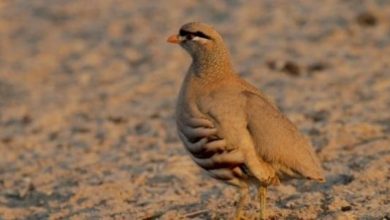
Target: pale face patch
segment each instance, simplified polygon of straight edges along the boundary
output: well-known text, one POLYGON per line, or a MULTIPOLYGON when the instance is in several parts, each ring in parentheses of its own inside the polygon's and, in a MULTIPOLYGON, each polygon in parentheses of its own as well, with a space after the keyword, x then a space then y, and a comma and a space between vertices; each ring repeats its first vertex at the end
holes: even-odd
POLYGON ((190 40, 195 41, 196 41, 202 44, 205 44, 209 42, 211 40, 208 39, 196 36, 195 36, 190 40))

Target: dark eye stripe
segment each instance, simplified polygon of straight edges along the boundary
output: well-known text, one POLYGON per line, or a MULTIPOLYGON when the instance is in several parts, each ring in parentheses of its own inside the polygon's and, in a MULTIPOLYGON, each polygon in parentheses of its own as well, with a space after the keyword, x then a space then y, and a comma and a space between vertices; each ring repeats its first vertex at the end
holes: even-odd
POLYGON ((207 35, 202 32, 198 31, 196 32, 192 32, 184 30, 180 30, 179 33, 180 36, 184 36, 191 35, 201 37, 201 38, 212 39, 211 37, 207 35))
POLYGON ((208 39, 211 39, 211 37, 207 35, 202 32, 199 31, 197 32, 193 35, 200 37, 208 39))
POLYGON ((182 30, 179 31, 179 35, 181 36, 185 36, 193 33, 180 29, 182 30))

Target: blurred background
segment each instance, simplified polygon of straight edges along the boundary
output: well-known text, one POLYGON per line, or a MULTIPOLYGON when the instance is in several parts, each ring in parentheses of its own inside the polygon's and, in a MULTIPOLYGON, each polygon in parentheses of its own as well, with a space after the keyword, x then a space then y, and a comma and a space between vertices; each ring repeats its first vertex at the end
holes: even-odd
MULTIPOLYGON (((274 99, 283 112, 312 140, 326 171, 327 183, 319 184, 296 180, 271 189, 268 206, 274 219, 390 219, 390 70, 390 0, 367 0, 285 1, 281 0, 245 1, 236 0, 216 1, 66 0, 0 0, 0 219, 232 219, 237 196, 235 189, 208 177, 192 162, 177 138, 174 120, 174 107, 181 81, 191 61, 189 56, 178 46, 166 44, 166 37, 177 32, 182 24, 192 21, 201 21, 213 25, 223 36, 230 50, 237 72, 274 99)), ((253 199, 247 209, 254 214, 257 202, 253 199)))

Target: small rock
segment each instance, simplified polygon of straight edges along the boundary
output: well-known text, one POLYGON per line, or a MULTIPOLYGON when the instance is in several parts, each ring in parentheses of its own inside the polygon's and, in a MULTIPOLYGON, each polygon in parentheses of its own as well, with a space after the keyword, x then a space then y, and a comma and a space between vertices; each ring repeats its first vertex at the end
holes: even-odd
POLYGON ((298 76, 301 75, 301 71, 299 66, 295 63, 291 61, 287 61, 285 64, 285 65, 282 70, 290 75, 294 76, 298 76))
POLYGON ((151 119, 156 119, 161 117, 160 113, 156 112, 154 114, 153 112, 150 116, 151 119))
POLYGON ((282 61, 274 60, 270 60, 266 62, 267 66, 272 70, 281 71, 284 66, 284 62, 282 61))
POLYGON ((127 119, 121 116, 109 116, 107 119, 113 123, 115 124, 119 124, 126 123, 127 121, 127 119))
POLYGON ((7 136, 2 138, 1 137, 1 142, 3 142, 5 144, 11 143, 13 140, 13 138, 9 136, 7 136))
POLYGON ((136 134, 141 135, 143 135, 149 133, 151 130, 150 126, 147 124, 141 122, 139 123, 136 125, 135 124, 135 128, 136 134))
POLYGON ((320 111, 311 112, 308 116, 310 118, 315 122, 317 122, 326 121, 329 116, 329 112, 324 110, 320 110, 320 111))
POLYGON ((348 205, 349 206, 343 206, 342 205, 341 210, 344 212, 352 210, 352 207, 348 205))
POLYGON ((52 133, 51 131, 48 135, 48 139, 51 141, 53 141, 58 138, 59 134, 58 132, 54 131, 52 133))
POLYGON ((329 204, 328 209, 331 211, 337 211, 341 209, 344 213, 344 208, 345 210, 345 211, 349 211, 348 208, 346 208, 344 207, 349 207, 351 209, 352 209, 349 203, 344 199, 340 197, 336 196, 331 199, 331 203, 329 204))
POLYGON ((324 63, 320 62, 315 62, 317 63, 313 63, 307 66, 307 72, 311 74, 315 72, 323 71, 324 70, 328 68, 328 65, 324 63))
POLYGON ((270 60, 272 61, 267 61, 267 65, 270 69, 278 71, 281 71, 293 76, 297 76, 301 75, 301 70, 299 66, 294 62, 290 61, 280 61, 270 60))
POLYGON ((25 125, 27 125, 31 123, 32 121, 32 120, 31 116, 27 115, 25 115, 21 118, 21 122, 25 125))
POLYGON ((375 26, 377 23, 377 19, 372 13, 368 12, 363 12, 357 16, 356 20, 359 25, 368 27, 371 26, 375 26))

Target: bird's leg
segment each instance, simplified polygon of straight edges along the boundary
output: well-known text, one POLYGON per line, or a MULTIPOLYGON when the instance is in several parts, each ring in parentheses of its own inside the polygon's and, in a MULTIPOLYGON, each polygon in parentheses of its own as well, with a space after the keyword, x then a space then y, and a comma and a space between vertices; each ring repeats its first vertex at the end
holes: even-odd
POLYGON ((261 220, 265 220, 266 216, 266 194, 267 190, 266 186, 263 186, 261 184, 258 190, 258 195, 259 199, 260 207, 259 219, 261 220))
POLYGON ((247 183, 243 182, 240 183, 239 194, 239 200, 237 205, 236 210, 235 220, 237 220, 246 219, 243 214, 243 208, 246 201, 248 197, 249 192, 249 188, 247 183))

